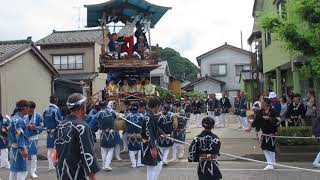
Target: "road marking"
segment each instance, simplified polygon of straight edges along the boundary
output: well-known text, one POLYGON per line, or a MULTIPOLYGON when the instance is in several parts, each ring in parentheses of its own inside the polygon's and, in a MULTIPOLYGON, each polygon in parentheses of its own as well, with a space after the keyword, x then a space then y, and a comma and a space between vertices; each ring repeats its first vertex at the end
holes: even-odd
MULTIPOLYGON (((264 171, 268 172, 270 171, 268 171, 261 169, 252 169, 248 168, 248 169, 230 168, 220 168, 221 171, 264 171)), ((169 170, 186 170, 184 171, 191 170, 196 170, 196 167, 184 168, 169 167, 165 167, 164 169, 169 170)), ((288 171, 293 172, 297 172, 302 170, 288 169, 276 169, 274 170, 270 170, 271 173, 273 171, 277 171, 281 172, 283 171, 287 172, 288 171)), ((39 169, 46 169, 49 167, 43 166, 38 166, 39 169)), ((51 172, 56 172, 54 171, 48 171, 51 172)), ((128 169, 132 169, 130 168, 128 167, 128 169)), ((115 168, 113 169, 117 169, 119 168, 115 168)), ((121 169, 120 167, 119 169, 121 169)))

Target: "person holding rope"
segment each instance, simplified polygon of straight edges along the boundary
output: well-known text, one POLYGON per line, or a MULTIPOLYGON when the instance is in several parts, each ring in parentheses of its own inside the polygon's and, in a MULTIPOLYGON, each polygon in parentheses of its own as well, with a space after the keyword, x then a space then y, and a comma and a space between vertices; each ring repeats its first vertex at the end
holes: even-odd
POLYGON ((42 132, 44 127, 43 120, 40 114, 36 112, 35 111, 36 106, 35 102, 31 101, 29 103, 29 112, 27 128, 28 128, 29 142, 28 152, 31 156, 31 166, 30 173, 31 178, 38 178, 37 174, 36 176, 37 164, 38 144, 38 137, 41 132, 42 132))
POLYGON ((9 169, 10 167, 9 161, 8 158, 8 130, 10 123, 10 119, 7 117, 3 117, 1 113, 0 114, 0 168, 4 168, 9 169))
POLYGON ((173 145, 173 141, 167 138, 167 137, 171 137, 173 131, 175 130, 173 128, 172 113, 168 111, 170 111, 170 105, 167 104, 163 106, 162 114, 160 116, 158 121, 158 125, 160 130, 163 134, 162 135, 158 137, 157 142, 160 150, 163 155, 163 160, 162 158, 163 165, 167 165, 169 163, 167 162, 170 149, 173 145))
POLYGON ((52 159, 51 160, 51 155, 54 148, 54 145, 55 129, 58 125, 60 121, 62 121, 63 118, 60 110, 58 106, 57 107, 58 102, 58 98, 54 96, 51 96, 50 99, 50 103, 47 109, 44 111, 43 116, 44 127, 46 128, 47 132, 47 149, 48 147, 47 156, 49 166, 48 170, 55 170, 54 163, 52 159))
POLYGON ((52 156, 57 160, 56 164, 57 170, 57 176, 58 180, 83 180, 87 179, 88 176, 90 180, 96 180, 95 175, 100 169, 95 156, 94 151, 94 143, 92 133, 89 126, 84 120, 86 113, 86 98, 81 94, 76 93, 69 96, 67 102, 67 106, 71 114, 67 116, 65 120, 61 121, 56 129, 57 133, 55 133, 55 141, 56 157, 52 156))
MULTIPOLYGON (((120 146, 122 143, 122 139, 121 139, 119 130, 115 129, 114 132, 115 130, 114 136, 115 142, 114 153, 116 160, 120 161, 123 159, 120 156, 121 151, 120 150, 120 146)), ((116 102, 114 101, 109 101, 107 107, 107 108, 111 109, 116 115, 116 102)))
POLYGON ((218 180, 222 179, 222 175, 219 169, 219 164, 218 166, 217 158, 220 154, 220 150, 221 144, 219 137, 211 132, 215 125, 215 120, 211 117, 205 117, 202 121, 202 125, 204 129, 201 133, 194 138, 189 148, 189 152, 188 161, 191 162, 198 162, 198 176, 199 180, 218 180))
POLYGON ((142 163, 147 166, 147 180, 157 180, 162 168, 161 154, 156 142, 157 139, 160 135, 158 124, 158 118, 155 114, 159 111, 158 110, 160 103, 160 101, 156 98, 151 98, 148 102, 148 109, 145 116, 145 120, 142 126, 142 137, 143 141, 142 158, 142 163))
POLYGON ((132 164, 131 167, 134 168, 143 166, 141 162, 141 153, 142 145, 141 147, 142 142, 141 135, 141 128, 140 128, 134 125, 142 126, 142 124, 144 120, 144 115, 138 112, 139 107, 139 103, 134 101, 131 105, 130 110, 131 111, 126 114, 126 131, 128 135, 128 144, 129 156, 132 164), (137 160, 136 158, 137 155, 137 160))
POLYGON ((102 160, 103 166, 102 164, 102 169, 108 171, 112 171, 111 164, 114 148, 116 144, 115 141, 115 134, 114 125, 116 117, 116 115, 113 110, 105 105, 106 106, 102 107, 101 108, 97 115, 97 120, 100 131, 101 130, 100 140, 101 152, 102 160))
POLYGON ((28 101, 24 100, 19 100, 16 104, 17 113, 12 117, 8 131, 8 137, 10 144, 10 171, 9 180, 25 180, 27 176, 27 166, 28 156, 27 151, 28 143, 27 139, 28 139, 27 131, 26 118, 29 112, 29 105, 28 101))
POLYGON ((268 164, 264 169, 265 170, 273 170, 274 168, 273 164, 275 164, 275 157, 276 137, 271 137, 277 133, 278 125, 279 122, 277 118, 279 116, 279 112, 272 108, 272 103, 270 99, 266 98, 265 97, 261 103, 261 105, 262 109, 257 113, 251 125, 247 130, 246 128, 246 132, 250 132, 252 128, 259 128, 264 133, 261 137, 261 147, 267 160, 268 164))
MULTIPOLYGON (((123 148, 120 153, 124 153, 128 152, 128 135, 125 129, 122 133, 122 137, 120 138, 122 138, 123 148)), ((131 104, 129 100, 127 99, 125 99, 124 101, 125 111, 124 109, 124 113, 125 117, 129 112, 130 114, 130 108, 131 104)))
MULTIPOLYGON (((186 125, 187 121, 185 117, 185 111, 181 108, 181 104, 179 101, 175 101, 173 104, 173 109, 177 116, 176 117, 177 122, 173 124, 174 129, 173 134, 173 138, 183 142, 185 142, 186 136, 186 125)), ((182 159, 184 155, 184 144, 176 142, 174 142, 172 149, 172 159, 169 161, 175 161, 177 157, 177 153, 179 159, 182 159)), ((173 118, 175 115, 174 113, 173 118)))

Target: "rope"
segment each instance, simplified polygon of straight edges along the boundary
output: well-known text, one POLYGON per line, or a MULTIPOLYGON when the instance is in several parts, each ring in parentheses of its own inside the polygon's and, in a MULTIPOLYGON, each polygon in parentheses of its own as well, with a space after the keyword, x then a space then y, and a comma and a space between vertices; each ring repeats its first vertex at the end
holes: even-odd
MULTIPOLYGON (((281 136, 266 134, 258 132, 245 132, 248 133, 252 133, 264 136, 277 138, 284 139, 320 139, 320 137, 312 137, 296 136, 281 136)), ((180 117, 191 120, 197 120, 193 118, 189 118, 181 116, 177 114, 174 114, 178 117, 180 117)), ((239 131, 243 132, 243 130, 233 128, 229 127, 224 127, 226 128, 239 131)))
MULTIPOLYGON (((270 165, 272 164, 272 165, 285 168, 294 169, 305 171, 312 172, 320 173, 320 170, 316 170, 304 168, 292 166, 286 165, 275 163, 268 163, 266 162, 253 159, 246 158, 239 156, 226 153, 220 152, 220 154, 231 157, 247 161, 270 165)), ((123 114, 118 113, 119 117, 123 119, 127 122, 130 123, 135 126, 139 128, 143 128, 142 127, 128 120, 124 117, 122 116, 123 114)), ((182 144, 188 145, 192 145, 190 143, 181 141, 170 137, 166 137, 166 138, 182 144)))

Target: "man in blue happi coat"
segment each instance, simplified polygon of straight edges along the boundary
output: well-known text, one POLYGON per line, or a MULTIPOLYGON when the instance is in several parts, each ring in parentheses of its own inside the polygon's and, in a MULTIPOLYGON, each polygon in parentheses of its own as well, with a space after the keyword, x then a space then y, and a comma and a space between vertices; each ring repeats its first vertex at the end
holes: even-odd
POLYGON ((47 146, 48 150, 47 153, 47 157, 49 164, 49 170, 53 170, 55 169, 54 165, 54 161, 51 159, 51 155, 54 148, 55 134, 55 128, 58 126, 59 122, 63 120, 60 109, 59 108, 57 105, 58 101, 58 98, 54 96, 51 96, 50 99, 50 103, 48 107, 44 112, 43 114, 44 124, 45 129, 46 127, 47 133, 47 146))
POLYGON ((97 115, 97 120, 99 128, 101 131, 100 139, 101 147, 101 152, 103 165, 102 168, 103 170, 112 171, 112 170, 111 166, 110 166, 113 155, 114 148, 116 144, 115 143, 115 133, 114 127, 116 116, 115 112, 110 108, 105 105, 106 106, 102 107, 101 108, 97 115))
POLYGON ((9 128, 8 133, 8 137, 10 145, 10 173, 9 180, 24 180, 27 176, 27 150, 28 142, 26 121, 26 115, 28 115, 29 111, 29 105, 28 101, 24 100, 21 100, 16 103, 17 113, 12 117, 9 128))
POLYGON ((143 114, 138 112, 139 107, 139 103, 134 101, 131 105, 130 110, 126 115, 126 131, 128 135, 128 146, 129 154, 132 165, 131 167, 134 168, 143 166, 141 163, 141 156, 142 142, 141 133, 142 129, 141 128, 142 124, 144 120, 144 116, 143 114), (140 127, 136 127, 139 126, 140 126, 140 127))
POLYGON ((8 128, 10 124, 10 119, 6 117, 3 117, 0 113, 0 168, 5 168, 9 169, 10 167, 8 159, 8 128))
MULTIPOLYGON (((181 103, 178 101, 177 101, 173 104, 173 108, 175 115, 172 116, 177 116, 178 122, 178 126, 176 127, 175 128, 173 132, 173 138, 183 142, 185 142, 186 132, 186 125, 187 121, 185 117, 185 112, 181 107, 181 103)), ((184 154, 184 144, 178 143, 179 142, 174 142, 172 149, 172 160, 169 161, 175 161, 177 157, 177 153, 178 153, 178 157, 179 159, 183 158, 184 154)))
POLYGON ((248 128, 248 122, 246 113, 247 107, 247 100, 246 100, 244 92, 241 91, 240 94, 239 110, 240 121, 241 123, 241 127, 244 129, 248 128))
POLYGON ((38 142, 38 136, 42 131, 44 126, 42 117, 39 113, 35 112, 36 105, 35 102, 31 101, 29 103, 29 111, 27 127, 28 129, 29 143, 28 152, 31 156, 31 165, 30 174, 31 178, 38 178, 37 174, 36 176, 37 164, 38 142))
POLYGON ((142 128, 143 149, 142 150, 142 162, 146 167, 147 165, 147 180, 157 180, 157 179, 160 174, 162 167, 161 154, 156 142, 157 138, 161 135, 160 134, 157 121, 158 121, 158 117, 154 114, 157 113, 159 108, 160 102, 157 98, 151 98, 148 102, 148 109, 145 115, 145 119, 142 128))
POLYGON ((172 114, 170 111, 170 106, 171 105, 167 104, 163 106, 162 113, 159 118, 158 122, 158 126, 162 135, 158 137, 157 142, 160 150, 163 156, 162 160, 163 164, 163 165, 167 165, 169 163, 167 162, 170 149, 173 145, 173 141, 167 138, 172 136, 172 133, 174 129, 173 127, 172 114))

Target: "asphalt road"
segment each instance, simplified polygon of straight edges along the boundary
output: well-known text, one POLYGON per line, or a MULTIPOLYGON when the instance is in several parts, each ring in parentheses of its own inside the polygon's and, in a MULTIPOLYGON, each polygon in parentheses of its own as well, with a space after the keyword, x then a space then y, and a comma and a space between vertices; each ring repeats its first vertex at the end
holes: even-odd
MULTIPOLYGON (((263 171, 264 165, 262 164, 238 161, 220 161, 220 168, 222 172, 224 180, 320 180, 320 173, 303 171, 290 169, 278 168, 273 171, 263 171)), ((130 162, 126 161, 121 162, 112 162, 113 172, 108 172, 102 171, 98 173, 97 178, 99 180, 111 179, 114 180, 141 180, 146 179, 146 169, 145 167, 133 169, 134 168, 130 168, 130 162)), ((188 163, 184 160, 185 161, 172 163, 168 166, 163 168, 159 180, 193 180, 197 179, 196 171, 197 163, 188 163)), ((47 167, 47 161, 38 161, 38 174, 40 180, 57 180, 55 172, 48 172, 47 167)), ((308 168, 312 168, 312 165, 309 163, 281 163, 284 164, 301 167, 308 168)), ((9 171, 4 169, 0 169, 0 174, 1 180, 7 180, 9 175, 9 171)))

